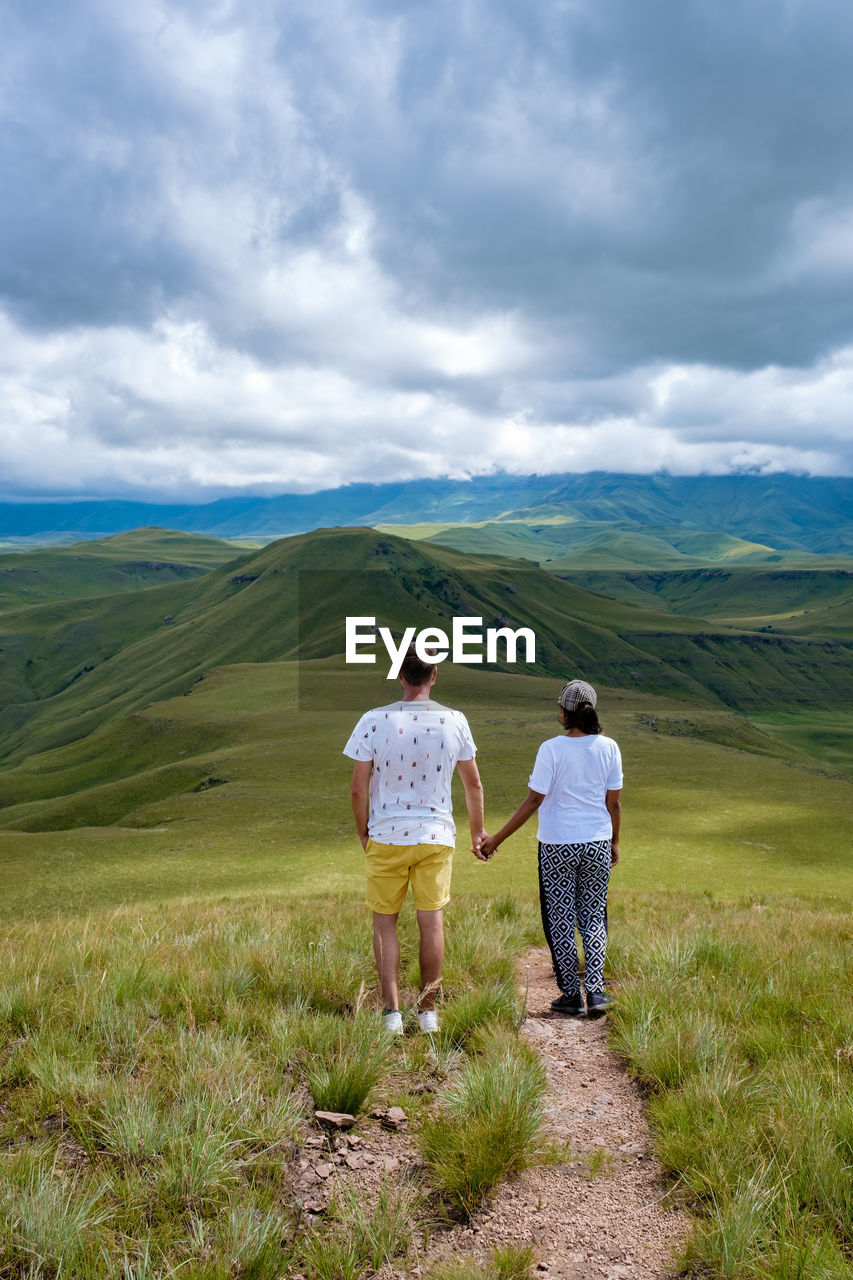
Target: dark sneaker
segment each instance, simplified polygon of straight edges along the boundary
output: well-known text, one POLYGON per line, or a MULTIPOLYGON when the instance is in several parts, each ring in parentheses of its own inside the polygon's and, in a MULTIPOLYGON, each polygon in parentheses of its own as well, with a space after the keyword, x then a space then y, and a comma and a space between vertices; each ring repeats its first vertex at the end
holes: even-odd
POLYGON ((586 992, 587 1012, 588 1018, 596 1018, 604 1015, 611 1006, 611 1001, 607 994, 602 992, 586 992))
POLYGON ((564 993, 558 998, 551 1002, 551 1007, 553 1011, 559 1014, 567 1016, 579 1016, 583 1011, 584 1007, 580 993, 569 995, 564 993))

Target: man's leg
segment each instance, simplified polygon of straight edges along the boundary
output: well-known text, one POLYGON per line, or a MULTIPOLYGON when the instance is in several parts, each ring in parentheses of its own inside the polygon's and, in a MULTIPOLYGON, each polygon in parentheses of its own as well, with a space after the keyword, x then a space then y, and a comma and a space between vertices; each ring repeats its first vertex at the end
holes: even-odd
POLYGON ((399 1009, 399 993, 398 989, 400 950, 396 927, 398 914, 384 914, 374 911, 373 916, 374 933, 373 938, 374 952, 385 1010, 393 1011, 399 1009))
POLYGON ((417 910, 417 916, 420 938, 419 958, 420 968, 421 992, 418 1007, 421 1012, 426 1012, 434 1009, 440 982, 444 951, 443 909, 435 910, 417 910))

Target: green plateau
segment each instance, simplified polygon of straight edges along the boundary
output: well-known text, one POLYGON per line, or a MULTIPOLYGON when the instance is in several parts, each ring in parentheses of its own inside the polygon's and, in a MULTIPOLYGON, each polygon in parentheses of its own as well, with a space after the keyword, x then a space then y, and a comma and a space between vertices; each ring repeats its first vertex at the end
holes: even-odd
MULTIPOLYGON (((853 694, 848 574, 835 568, 791 571, 752 566, 644 574, 579 571, 573 580, 535 564, 396 536, 385 529, 316 530, 249 551, 182 534, 180 562, 204 569, 203 558, 243 552, 192 577, 84 596, 91 564, 72 547, 31 552, 66 581, 67 598, 15 606, 0 612, 2 679, 0 783, 0 862, 9 891, 1 909, 11 916, 182 898, 264 892, 357 892, 361 865, 353 846, 342 745, 361 710, 396 698, 381 645, 375 667, 346 667, 342 654, 344 617, 370 615, 399 634, 405 626, 439 625, 453 616, 482 617, 484 626, 532 627, 538 639, 536 665, 449 666, 440 670, 440 697, 466 710, 478 741, 492 825, 503 820, 521 797, 538 742, 555 731, 554 696, 564 678, 580 672, 602 689, 603 720, 625 749, 632 854, 619 874, 635 889, 842 894, 853 888, 835 850, 836 813, 850 804, 851 736, 841 711, 853 694), (810 627, 777 625, 783 613, 795 619, 809 609, 810 627)), ((531 876, 536 842, 520 834, 487 884, 511 891, 531 876)), ((105 540, 118 555, 167 545, 163 532, 105 540)), ((461 859, 459 888, 485 889, 479 866, 461 859)))
POLYGON ((67 598, 81 598, 140 589, 201 576, 212 568, 232 560, 243 548, 223 539, 155 528, 141 528, 133 531, 62 547, 40 547, 0 555, 0 612, 19 606, 67 598))

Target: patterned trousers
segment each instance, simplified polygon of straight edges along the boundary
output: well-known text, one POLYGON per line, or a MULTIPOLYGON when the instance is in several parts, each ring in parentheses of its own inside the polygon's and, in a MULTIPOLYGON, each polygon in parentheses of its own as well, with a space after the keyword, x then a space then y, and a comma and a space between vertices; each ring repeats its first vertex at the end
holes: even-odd
POLYGON ((579 930, 583 943, 585 962, 585 986, 588 991, 604 992, 603 972, 607 938, 606 904, 610 871, 611 841, 605 840, 571 844, 539 844, 539 873, 540 901, 544 933, 551 953, 557 986, 568 995, 579 995, 580 983, 575 928, 579 930))

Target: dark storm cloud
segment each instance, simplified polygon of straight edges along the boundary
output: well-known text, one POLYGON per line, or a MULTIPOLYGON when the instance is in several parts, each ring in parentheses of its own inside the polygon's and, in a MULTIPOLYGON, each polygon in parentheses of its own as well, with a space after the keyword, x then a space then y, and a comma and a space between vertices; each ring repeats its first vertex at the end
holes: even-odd
MULTIPOLYGON (((316 110, 337 121, 336 145, 356 162, 359 183, 381 213, 382 258, 414 289, 467 306, 524 307, 570 337, 582 334, 587 362, 594 367, 653 358, 712 361, 746 367, 772 362, 803 363, 849 338, 853 324, 850 263, 842 276, 798 260, 797 224, 804 208, 817 207, 830 223, 853 205, 851 156, 853 9, 840 3, 758 3, 727 5, 674 0, 647 5, 626 0, 609 4, 420 6, 400 27, 401 56, 392 94, 364 94, 360 111, 349 117, 324 88, 315 95, 316 110)), ((346 95, 357 73, 335 63, 327 78, 346 95)))
MULTIPOLYGON (((256 193, 251 210, 242 210, 244 237, 257 241, 321 235, 325 223, 338 221, 338 197, 323 173, 323 149, 314 154, 299 135, 299 116, 264 98, 264 86, 247 82, 233 86, 233 98, 218 80, 218 66, 192 68, 195 22, 210 9, 202 5, 122 7, 116 4, 47 4, 34 11, 19 6, 9 21, 3 64, 3 127, 0 136, 0 158, 8 192, 0 208, 0 291, 11 310, 32 325, 148 323, 173 306, 215 305, 219 272, 207 243, 197 241, 181 215, 191 199, 197 219, 249 187, 256 193)), ((215 57, 217 39, 224 44, 239 34, 239 24, 224 14, 202 29, 215 57)))
POLYGON ((523 5, 502 0, 439 0, 427 6, 372 0, 174 2, 7 4, 0 53, 0 159, 6 187, 0 210, 0 389, 6 409, 0 464, 22 492, 65 483, 70 491, 217 492, 232 488, 305 488, 355 478, 470 472, 501 466, 519 470, 623 466, 627 468, 853 470, 848 425, 853 404, 853 10, 842 0, 751 0, 724 6, 690 0, 561 0, 523 5))

